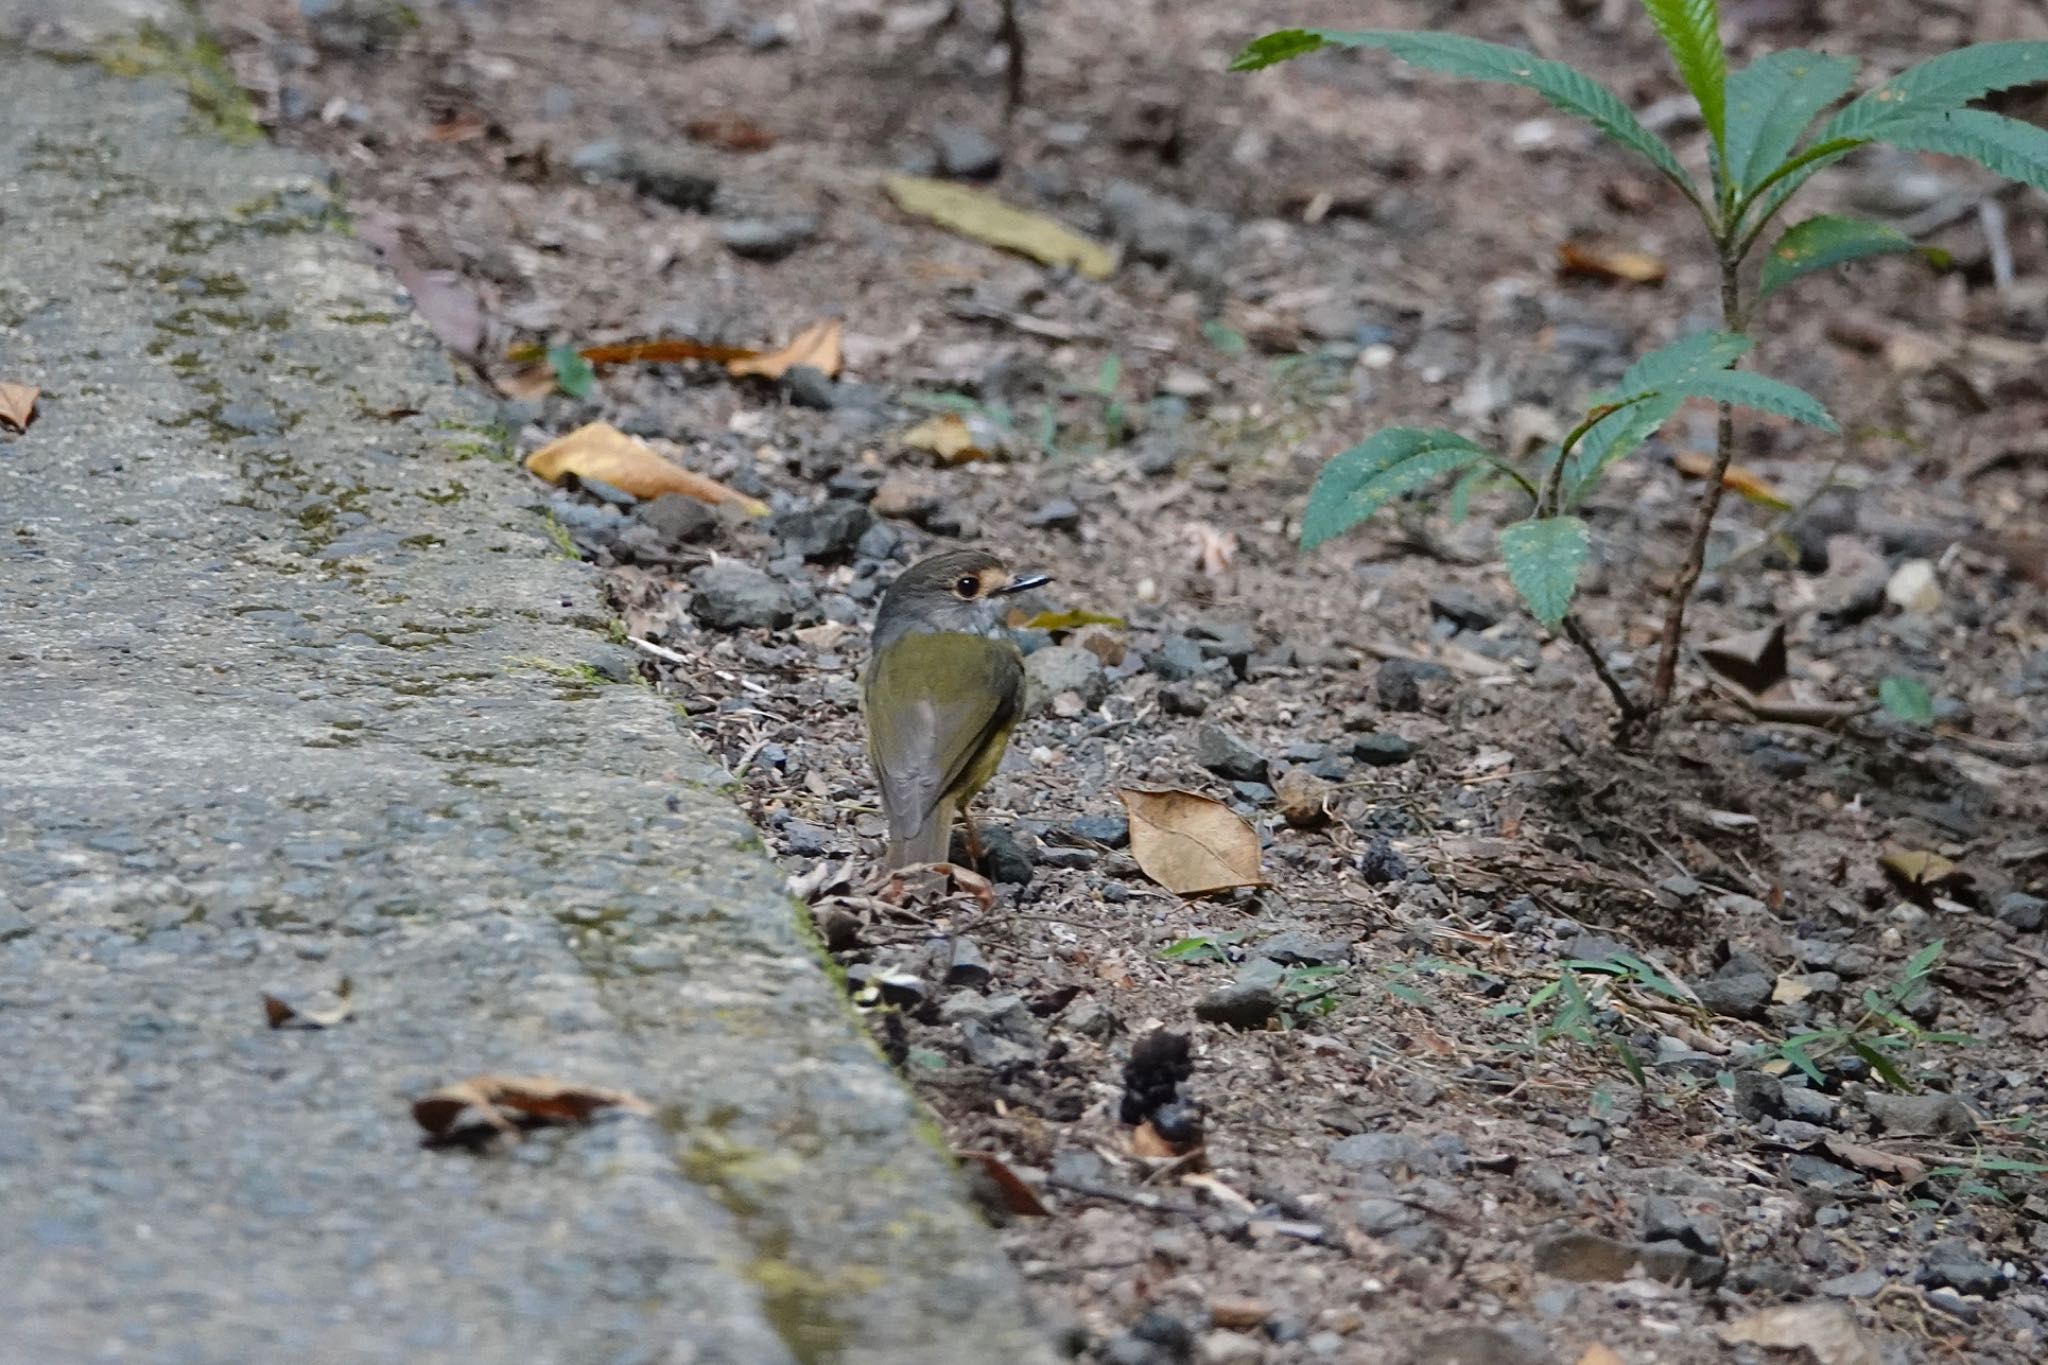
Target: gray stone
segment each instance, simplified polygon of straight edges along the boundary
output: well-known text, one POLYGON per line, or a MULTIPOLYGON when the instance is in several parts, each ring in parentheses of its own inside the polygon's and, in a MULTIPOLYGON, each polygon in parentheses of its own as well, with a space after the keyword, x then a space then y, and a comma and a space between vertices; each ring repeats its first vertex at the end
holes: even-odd
POLYGON ((1787 1111, 1786 1088, 1779 1079, 1767 1073, 1754 1070, 1744 1070, 1735 1073, 1732 1092, 1733 1104, 1738 1113, 1751 1120, 1784 1116, 1787 1111))
POLYGON ((974 940, 965 936, 956 936, 948 943, 944 981, 949 988, 980 990, 992 980, 992 972, 985 955, 974 940))
POLYGON ((1416 751, 1416 744, 1399 735, 1388 732, 1373 732, 1358 736, 1352 741, 1350 751, 1352 758, 1375 767, 1397 766, 1410 760, 1416 751))
POLYGON ((1033 528, 1073 532, 1079 530, 1082 516, 1081 509, 1071 498, 1057 497, 1044 503, 1025 516, 1025 524, 1033 528))
POLYGON ((1194 1003, 1193 1011, 1197 1018, 1207 1022, 1245 1029, 1260 1029, 1279 1012, 1279 997, 1271 987, 1253 983, 1235 983, 1204 994, 1194 1003))
POLYGON ((1127 847, 1129 840, 1129 820, 1123 816, 1078 816, 1067 821, 1061 828, 1062 832, 1075 839, 1113 849, 1127 847))
POLYGON ((1726 1275, 1726 1262, 1717 1257, 1705 1256, 1673 1243, 1626 1242, 1589 1231, 1573 1230, 1540 1238, 1531 1247, 1531 1262, 1538 1271, 1578 1282, 1593 1283, 1625 1280, 1638 1269, 1650 1278, 1671 1284, 1686 1284, 1709 1289, 1726 1275))
POLYGON ((1184 635, 1172 635, 1163 640, 1159 648, 1145 655, 1144 662, 1148 671, 1168 682, 1186 681, 1210 670, 1212 666, 1197 643, 1184 635))
POLYGON ((669 493, 638 505, 634 510, 628 526, 617 543, 624 548, 630 548, 635 558, 672 562, 680 558, 683 547, 701 545, 717 537, 720 525, 713 509, 698 500, 679 493, 669 493))
MULTIPOLYGON (((1030 883, 1034 874, 1033 857, 1012 831, 997 825, 978 829, 982 853, 978 868, 993 882, 1022 886, 1030 883)), ((964 836, 961 843, 959 861, 965 861, 964 836)))
POLYGON ((709 160, 701 160, 674 147, 652 143, 626 143, 611 138, 580 147, 570 158, 570 169, 588 182, 624 181, 640 194, 688 212, 705 212, 711 208, 718 192, 718 180, 709 170, 709 160))
POLYGON ((2023 932, 2036 932, 2048 923, 2048 899, 2016 891, 2005 895, 1998 902, 1995 914, 2000 921, 2023 932))
POLYGON ((1002 166, 1001 146, 979 130, 967 125, 947 123, 934 126, 931 135, 940 174, 949 178, 973 180, 991 179, 999 174, 1002 166))
POLYGON ((1189 684, 1170 684, 1161 688, 1158 695, 1161 708, 1165 714, 1186 717, 1197 717, 1205 713, 1209 703, 1202 691, 1189 684))
POLYGON ((1880 1132, 1901 1137, 1965 1136, 1976 1131, 1978 1122, 1967 1106, 1956 1096, 1940 1093, 1897 1095, 1869 1089, 1863 1096, 1863 1104, 1880 1132))
POLYGON ((1863 1175, 1810 1153, 1794 1155, 1786 1165, 1785 1170, 1788 1177, 1795 1182, 1825 1192, 1839 1192, 1855 1188, 1865 1183, 1863 1175))
POLYGON ((1875 1267, 1868 1267, 1824 1280, 1817 1285, 1818 1292, 1829 1297, 1849 1299, 1862 1299, 1873 1298, 1882 1292, 1890 1281, 1882 1269, 1875 1267))
POLYGON ((1078 695, 1084 707, 1091 709, 1101 705, 1108 695, 1109 681, 1101 657, 1081 646, 1055 645, 1038 649, 1025 658, 1025 715, 1034 715, 1044 711, 1056 697, 1067 692, 1078 695))
POLYGON ((1330 1146, 1326 1157, 1335 1164, 1354 1170, 1386 1172, 1398 1175, 1435 1169, 1421 1143, 1413 1137, 1399 1132, 1359 1133, 1339 1139, 1330 1146))
POLYGON ((519 660, 583 660, 606 622, 595 571, 555 552, 526 475, 500 456, 496 404, 462 382, 418 318, 390 316, 399 290, 331 220, 329 168, 263 140, 235 145, 202 131, 180 83, 39 58, 24 19, 154 21, 186 51, 186 7, 149 0, 0 1, 6 116, 0 119, 6 377, 61 376, 62 398, 0 455, 6 534, 0 537, 0 885, 34 932, 0 944, 9 1103, 1 1124, 0 1299, 10 1360, 662 1360, 794 1365, 787 1307, 744 1268, 762 1264, 828 1287, 859 1266, 858 1292, 829 1295, 834 1354, 856 1362, 1049 1361, 1009 1264, 918 1127, 918 1108, 846 1011, 716 763, 648 688, 574 687, 519 660), (662 1111, 545 1130, 488 1153, 423 1149, 405 1100, 490 1069, 631 1089, 662 1111), (328 988, 343 975, 358 983, 357 1017, 327 1032, 265 1030, 260 992, 328 988), (746 1217, 735 1217, 682 1158, 713 1129, 736 1152, 806 1151, 749 1173, 746 1217), (258 394, 294 419, 288 442, 226 441, 199 419, 223 392, 258 394), (159 271, 238 278, 248 289, 214 322, 156 284, 159 271), (145 875, 83 844, 116 829, 144 843, 145 875), (174 334, 196 366, 151 359, 152 342, 174 334), (418 411, 365 425, 364 409, 418 411))
POLYGON ((1746 1020, 1760 1020, 1766 1017, 1774 986, 1772 978, 1764 973, 1738 972, 1718 975, 1692 983, 1701 1005, 1718 1014, 1746 1020))
POLYGON ((818 228, 816 218, 805 214, 789 214, 770 218, 744 218, 722 223, 719 228, 719 240, 734 254, 750 260, 773 261, 785 258, 815 238, 818 228))
POLYGON ((1319 939, 1302 930, 1287 930, 1272 936, 1259 945, 1257 952, 1260 957, 1285 965, 1321 965, 1344 962, 1349 959, 1350 942, 1343 939, 1319 939))
POLYGON ((214 417, 220 425, 244 434, 266 436, 279 434, 286 429, 286 421, 273 405, 257 400, 237 400, 224 405, 214 417))
POLYGON ((1411 661, 1403 659, 1384 660, 1376 674, 1375 688, 1378 699, 1382 707, 1391 712, 1416 712, 1422 708, 1422 694, 1419 680, 1421 675, 1411 661))
POLYGON ((1839 1106, 1832 1097, 1806 1086, 1783 1086, 1781 1091, 1783 1111, 1787 1118, 1823 1127, 1837 1126, 1839 1121, 1839 1106))
POLYGON ((1432 1331, 1420 1340, 1409 1357, 1408 1365, 1557 1365, 1557 1357, 1543 1342, 1540 1334, 1529 1328, 1517 1331, 1502 1327, 1474 1324, 1465 1324, 1432 1331))
POLYGON ((854 558, 862 537, 877 523, 865 503, 848 499, 829 499, 816 505, 783 514, 774 522, 774 531, 786 551, 813 563, 839 563, 854 558))
POLYGON ((1429 603, 1432 614, 1464 630, 1481 631, 1489 628, 1503 619, 1504 609, 1499 602, 1458 585, 1444 584, 1431 593, 1429 603))
POLYGON ((752 627, 780 629, 793 622, 795 606, 787 587, 765 572, 736 561, 728 560, 702 567, 689 577, 693 593, 688 610, 694 619, 714 629, 733 630, 752 627))
POLYGON ((832 410, 841 406, 846 388, 816 367, 808 365, 794 365, 781 376, 781 384, 791 403, 799 407, 821 410, 832 410))
POLYGON ((1264 783, 1270 771, 1267 759, 1229 728, 1213 724, 1202 726, 1197 732, 1195 758, 1201 766, 1226 779, 1234 781, 1264 783))
POLYGON ((1950 1287, 1962 1293, 1987 1297, 1996 1296, 2011 1285, 2011 1280, 2004 1269, 1984 1256, 1972 1243, 1962 1237, 1939 1240, 1927 1249, 1917 1279, 1922 1284, 1950 1287))
POLYGON ((1132 181, 1115 181, 1107 187, 1100 198, 1113 234, 1124 243, 1132 258, 1150 265, 1174 267, 1182 273, 1202 278, 1217 275, 1227 266, 1226 256, 1234 228, 1229 219, 1215 212, 1198 209, 1156 193, 1132 181))

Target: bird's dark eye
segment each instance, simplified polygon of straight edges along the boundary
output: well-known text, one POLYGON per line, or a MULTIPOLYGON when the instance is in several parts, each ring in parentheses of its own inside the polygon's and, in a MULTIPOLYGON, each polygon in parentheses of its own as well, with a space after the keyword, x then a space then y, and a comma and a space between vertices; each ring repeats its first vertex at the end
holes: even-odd
POLYGON ((979 579, 974 576, 963 576, 956 581, 954 588, 957 594, 963 598, 973 598, 977 593, 980 586, 979 579))

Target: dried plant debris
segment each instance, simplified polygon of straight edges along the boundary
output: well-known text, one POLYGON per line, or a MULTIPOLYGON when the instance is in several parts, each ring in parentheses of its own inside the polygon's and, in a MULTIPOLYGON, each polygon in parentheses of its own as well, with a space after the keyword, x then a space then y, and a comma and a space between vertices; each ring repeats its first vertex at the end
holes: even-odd
POLYGON ((261 997, 268 1026, 273 1029, 288 1028, 323 1029, 332 1027, 351 1017, 354 1010, 352 981, 344 976, 325 998, 293 999, 266 993, 261 997))
POLYGON ((647 1102, 628 1092, 581 1085, 546 1077, 520 1077, 484 1073, 438 1089, 412 1102, 412 1115, 426 1133, 428 1145, 472 1143, 495 1136, 516 1143, 525 1129, 549 1124, 589 1122, 597 1113, 612 1109, 639 1115, 653 1112, 647 1102))

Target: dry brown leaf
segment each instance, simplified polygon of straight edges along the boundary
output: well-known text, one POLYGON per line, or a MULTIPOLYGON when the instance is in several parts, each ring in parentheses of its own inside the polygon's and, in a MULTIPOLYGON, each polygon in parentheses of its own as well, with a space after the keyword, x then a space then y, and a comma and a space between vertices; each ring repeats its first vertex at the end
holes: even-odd
POLYGON ((1177 1158, 1184 1154, 1184 1149, 1161 1136, 1147 1119, 1139 1123, 1132 1131, 1130 1145, 1132 1154, 1141 1158, 1156 1160, 1167 1160, 1177 1158))
POLYGON ((1159 885, 1180 895, 1194 896, 1237 887, 1263 884, 1258 835, 1254 829, 1222 803, 1189 791, 1119 788, 1117 793, 1131 820, 1131 852, 1141 869, 1159 885))
POLYGON ((651 499, 667 493, 680 493, 706 503, 736 505, 755 517, 767 514, 766 505, 704 475, 696 474, 663 457, 641 440, 599 420, 576 429, 526 457, 526 469, 549 482, 558 484, 568 477, 593 479, 612 485, 639 499, 651 499))
MULTIPOLYGON (((1723 475, 1722 484, 1725 489, 1759 505, 1779 511, 1790 511, 1792 506, 1773 486, 1752 471, 1737 465, 1730 465, 1723 475)), ((1695 479, 1706 479, 1711 475, 1715 459, 1705 453, 1686 451, 1674 457, 1673 466, 1683 476, 1695 479)))
POLYGON ((546 1077, 517 1077, 483 1074, 436 1090, 412 1103, 412 1114, 434 1143, 457 1140, 479 1129, 492 1129, 511 1140, 518 1140, 521 1123, 586 1122, 598 1111, 609 1107, 642 1114, 653 1112, 646 1102, 628 1092, 576 1085, 546 1077))
POLYGON ((1828 1153, 1856 1168, 1887 1178, 1897 1185, 1908 1187, 1918 1184, 1927 1174, 1926 1164, 1912 1156, 1887 1152, 1880 1149, 1855 1143, 1839 1136, 1830 1135, 1821 1144, 1828 1153))
POLYGON ((1202 522, 1192 522, 1187 525, 1186 533, 1197 566, 1205 576, 1219 576, 1229 568, 1239 547, 1238 539, 1235 534, 1202 522))
POLYGON ((735 152, 748 153, 762 151, 773 147, 778 139, 776 134, 762 127, 743 115, 728 111, 693 119, 685 125, 685 133, 691 140, 735 152))
POLYGON ((422 269, 405 246, 400 221, 387 214, 373 214, 358 224, 359 236, 377 250, 411 296, 415 309, 452 353, 472 361, 478 358, 486 329, 482 303, 455 271, 422 269))
POLYGON ((906 431, 901 438, 909 449, 934 454, 942 463, 950 466, 988 459, 1000 445, 999 433, 983 418, 978 423, 961 414, 948 412, 935 415, 906 431))
POLYGON ((333 992, 335 1003, 314 1008, 303 1003, 295 1005, 277 996, 266 993, 261 997, 269 1027, 273 1029, 286 1028, 322 1029, 332 1027, 350 1017, 353 1011, 352 982, 344 976, 333 992))
POLYGON ((827 319, 806 328, 780 350, 733 359, 727 362, 728 374, 735 377, 754 376, 777 380, 797 365, 809 366, 832 378, 838 377, 843 366, 842 340, 844 323, 836 319, 827 319))
POLYGON ((646 341, 595 345, 580 349, 579 354, 594 365, 659 363, 707 362, 724 364, 759 356, 760 352, 751 348, 705 343, 686 338, 660 338, 646 341))
POLYGON ((1780 621, 1770 626, 1709 642, 1701 646, 1700 656, 1714 671, 1754 694, 1761 694, 1787 677, 1788 667, 1784 623, 1780 621))
POLYGON ((1567 242, 1558 247, 1559 274, 1566 276, 1597 279, 1604 282, 1654 286, 1662 285, 1667 273, 1665 263, 1657 257, 1645 252, 1626 250, 1613 250, 1567 242))
POLYGON ((1889 842, 1882 847, 1879 859, 1881 868, 1909 888, 1935 888, 1969 881, 1970 877, 1953 861, 1932 851, 1912 849, 1889 842))
POLYGON ((1002 1195, 1005 1207, 1013 1214, 1029 1217, 1049 1217, 1050 1211, 1035 1191, 1010 1166, 994 1153, 956 1150, 954 1154, 956 1160, 976 1162, 991 1179, 1002 1195))
POLYGON ((40 391, 38 387, 19 383, 0 381, 0 428, 24 433, 34 418, 40 391))
POLYGON ((887 871, 873 890, 874 897, 892 906, 902 907, 918 900, 927 900, 956 891, 971 896, 984 911, 994 909, 997 899, 992 883, 972 869, 950 862, 935 862, 908 866, 887 871))
POLYGON ((1586 1347, 1578 1358, 1577 1365, 1626 1365, 1624 1359, 1612 1349, 1603 1344, 1596 1343, 1586 1347))
POLYGON ((1260 1327, 1272 1316, 1272 1307, 1261 1300, 1249 1298, 1216 1298, 1210 1300, 1208 1305, 1211 1322, 1216 1326, 1232 1330, 1246 1331, 1260 1327))
POLYGON ((1729 1344, 1747 1343, 1778 1350, 1807 1350, 1816 1365, 1879 1365, 1879 1354, 1847 1308, 1838 1304, 1810 1302, 1776 1306, 1754 1313, 1719 1328, 1720 1339, 1729 1344))
POLYGON ((452 144, 470 141, 482 137, 489 131, 490 125, 486 117, 475 110, 451 111, 447 116, 429 125, 424 138, 431 143, 452 144))
POLYGON ((551 366, 544 364, 528 364, 509 372, 491 375, 491 383, 504 396, 517 400, 528 400, 542 397, 554 391, 558 379, 551 366))
POLYGON ((989 193, 946 181, 899 175, 884 180, 884 189, 900 208, 955 232, 999 248, 1012 251, 1053 266, 1071 265, 1082 276, 1104 280, 1114 271, 1115 259, 1109 248, 1075 232, 1048 217, 1011 206, 989 193))
POLYGON ((1295 767, 1284 773, 1275 785, 1276 804, 1283 818, 1289 825, 1299 828, 1316 828, 1329 823, 1331 816, 1328 803, 1332 789, 1330 783, 1303 767, 1295 767))

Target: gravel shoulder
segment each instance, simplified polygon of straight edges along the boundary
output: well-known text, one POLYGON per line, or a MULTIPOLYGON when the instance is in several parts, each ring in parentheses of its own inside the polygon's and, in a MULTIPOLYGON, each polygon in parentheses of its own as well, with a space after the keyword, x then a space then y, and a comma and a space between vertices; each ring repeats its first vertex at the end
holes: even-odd
POLYGON ((0 448, 0 1012, 11 1100, 0 1120, 0 1304, 19 1360, 624 1360, 726 1362, 1041 1360, 1011 1269, 965 1202, 903 1088, 852 1021, 718 768, 605 637, 591 570, 556 552, 492 421, 346 231, 320 166, 267 145, 233 146, 195 127, 184 91, 78 60, 83 23, 137 12, 46 6, 0 3, 0 70, 13 114, 0 127, 0 370, 43 387, 40 420, 0 448), (548 1074, 645 1096, 655 1113, 539 1132, 492 1156, 421 1148, 406 1100, 479 1072, 548 1074), (347 980, 353 1015, 330 1029, 265 1029, 261 993, 301 1000, 347 980))

